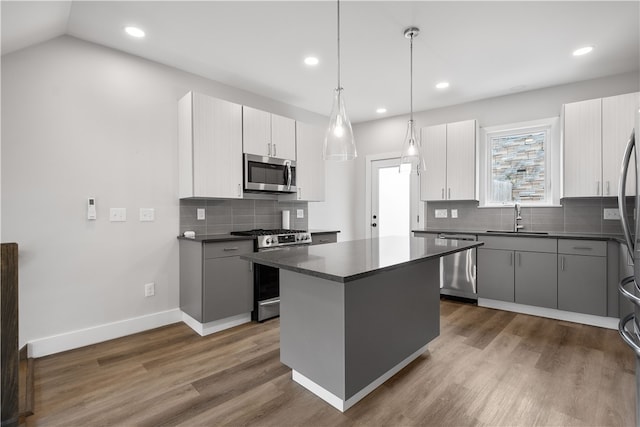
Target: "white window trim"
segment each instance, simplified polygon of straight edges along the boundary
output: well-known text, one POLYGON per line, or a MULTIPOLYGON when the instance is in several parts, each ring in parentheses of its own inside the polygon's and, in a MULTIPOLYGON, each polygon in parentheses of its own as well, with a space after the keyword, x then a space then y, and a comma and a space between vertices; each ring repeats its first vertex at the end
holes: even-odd
POLYGON ((480 132, 479 163, 479 178, 480 202, 479 207, 504 207, 513 206, 515 203, 488 203, 487 196, 490 192, 490 176, 489 169, 491 162, 490 137, 524 131, 548 130, 548 138, 545 142, 545 177, 547 189, 547 198, 543 201, 523 202, 519 204, 529 207, 545 207, 560 206, 561 182, 561 152, 560 117, 552 117, 536 120, 486 127, 482 127, 480 132))

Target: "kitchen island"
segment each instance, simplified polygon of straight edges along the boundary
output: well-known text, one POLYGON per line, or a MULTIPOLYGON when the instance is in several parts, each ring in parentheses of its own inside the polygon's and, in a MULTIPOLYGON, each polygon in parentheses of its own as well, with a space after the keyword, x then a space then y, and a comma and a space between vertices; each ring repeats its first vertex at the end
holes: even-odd
POLYGON ((439 335, 439 257, 482 245, 478 242, 408 237, 385 237, 327 244, 318 246, 295 247, 243 255, 243 259, 280 269, 280 347, 281 362, 293 369, 291 378, 341 411, 346 410, 427 350, 428 343, 439 335))

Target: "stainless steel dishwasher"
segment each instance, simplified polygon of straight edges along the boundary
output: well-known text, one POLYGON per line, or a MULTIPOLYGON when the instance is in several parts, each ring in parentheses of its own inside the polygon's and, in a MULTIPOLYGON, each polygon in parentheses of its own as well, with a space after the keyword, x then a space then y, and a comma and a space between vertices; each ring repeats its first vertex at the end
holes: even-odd
MULTIPOLYGON (((476 259, 476 249, 475 248, 445 256, 440 258, 440 294, 470 299, 477 300, 476 259)), ((440 233, 437 238, 446 239, 472 241, 477 241, 476 235, 462 234, 456 234, 440 233)))

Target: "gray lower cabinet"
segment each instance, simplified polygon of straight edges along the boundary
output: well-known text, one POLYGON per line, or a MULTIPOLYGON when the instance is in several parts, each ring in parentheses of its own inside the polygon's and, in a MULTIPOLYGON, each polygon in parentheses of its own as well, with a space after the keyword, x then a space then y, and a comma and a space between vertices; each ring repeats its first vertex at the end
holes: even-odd
POLYGON ((477 272, 478 282, 477 287, 478 297, 510 302, 514 302, 514 252, 510 250, 489 249, 479 248, 477 252, 477 272))
POLYGON ((521 304, 558 309, 558 301, 557 292, 558 288, 557 267, 557 253, 544 253, 515 251, 515 302, 521 304))
POLYGON ((337 232, 335 233, 312 233, 312 245, 324 244, 337 242, 337 232))
POLYGON ((601 316, 607 316, 607 257, 560 254, 558 258, 558 309, 601 316))
POLYGON ((180 240, 180 306, 182 311, 201 323, 205 323, 251 312, 253 307, 253 275, 250 262, 240 259, 239 255, 253 252, 253 241, 235 241, 204 243, 180 240))

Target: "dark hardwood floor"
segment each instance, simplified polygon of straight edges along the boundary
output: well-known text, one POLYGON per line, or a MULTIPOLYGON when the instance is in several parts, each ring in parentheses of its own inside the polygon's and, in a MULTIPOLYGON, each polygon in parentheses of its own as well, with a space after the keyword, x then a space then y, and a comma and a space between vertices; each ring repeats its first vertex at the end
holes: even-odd
POLYGON ((243 425, 278 426, 403 425, 465 426, 472 425, 505 426, 634 426, 634 354, 621 340, 616 331, 478 307, 444 299, 441 303, 441 335, 431 344, 427 352, 344 414, 336 410, 292 381, 290 370, 279 362, 279 320, 244 325, 206 337, 200 337, 182 323, 35 360, 35 414, 26 419, 26 425, 79 426, 194 426, 243 425))

